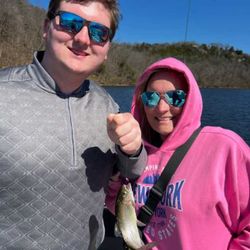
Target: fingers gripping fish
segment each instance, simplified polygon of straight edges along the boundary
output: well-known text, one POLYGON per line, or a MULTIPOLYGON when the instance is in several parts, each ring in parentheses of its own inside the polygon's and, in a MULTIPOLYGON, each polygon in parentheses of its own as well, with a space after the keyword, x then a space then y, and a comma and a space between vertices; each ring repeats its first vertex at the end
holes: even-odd
POLYGON ((132 250, 145 250, 150 249, 156 245, 155 242, 150 243, 145 245, 140 236, 139 230, 137 226, 137 219, 135 209, 135 207, 134 198, 130 182, 127 184, 123 184, 119 191, 117 198, 115 212, 116 210, 116 219, 117 221, 116 226, 118 230, 121 234, 127 246, 132 250))

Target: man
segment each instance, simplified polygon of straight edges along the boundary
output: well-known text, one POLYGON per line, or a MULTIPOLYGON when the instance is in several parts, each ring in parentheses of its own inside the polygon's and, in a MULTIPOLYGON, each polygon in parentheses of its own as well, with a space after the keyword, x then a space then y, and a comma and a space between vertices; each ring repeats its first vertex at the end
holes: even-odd
POLYGON ((44 27, 45 52, 35 52, 33 63, 26 66, 0 70, 0 131, 1 135, 0 166, 0 249, 36 250, 63 249, 97 249, 103 239, 104 232, 102 220, 102 214, 106 187, 116 165, 123 176, 136 179, 142 171, 147 157, 142 144, 139 126, 129 113, 117 114, 118 106, 104 90, 86 78, 106 60, 111 41, 118 25, 119 13, 116 0, 85 1, 67 0, 51 0, 44 27))

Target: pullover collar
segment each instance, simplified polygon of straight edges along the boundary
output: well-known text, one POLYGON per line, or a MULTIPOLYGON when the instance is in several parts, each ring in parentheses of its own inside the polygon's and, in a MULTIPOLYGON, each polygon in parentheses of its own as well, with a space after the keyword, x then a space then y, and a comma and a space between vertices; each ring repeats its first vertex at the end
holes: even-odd
POLYGON ((43 67, 40 62, 41 62, 44 54, 44 51, 38 51, 34 53, 33 60, 32 64, 28 65, 28 72, 30 75, 32 79, 34 79, 37 86, 47 92, 56 94, 57 95, 62 98, 66 98, 73 97, 80 98, 84 96, 89 90, 90 81, 89 80, 85 80, 80 87, 71 93, 70 94, 66 94, 62 92, 61 91, 54 80, 47 72, 43 67))

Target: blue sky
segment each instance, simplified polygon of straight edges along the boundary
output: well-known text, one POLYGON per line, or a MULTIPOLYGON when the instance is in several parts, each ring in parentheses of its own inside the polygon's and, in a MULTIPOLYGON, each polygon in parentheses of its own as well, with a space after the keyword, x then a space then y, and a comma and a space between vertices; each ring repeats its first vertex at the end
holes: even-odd
MULTIPOLYGON (((120 0, 121 10, 123 17, 116 35, 114 41, 118 42, 135 43, 169 43, 186 41, 191 42, 210 44, 215 43, 224 46, 231 46, 244 52, 250 54, 250 0, 159 0, 120 0)), ((29 0, 29 2, 40 7, 47 8, 49 0, 29 0)))

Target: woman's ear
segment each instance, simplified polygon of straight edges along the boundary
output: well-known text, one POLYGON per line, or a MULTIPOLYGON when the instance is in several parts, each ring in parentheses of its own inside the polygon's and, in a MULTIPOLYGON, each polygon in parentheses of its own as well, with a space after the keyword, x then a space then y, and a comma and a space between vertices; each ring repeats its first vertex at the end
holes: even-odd
POLYGON ((50 21, 47 17, 44 21, 43 28, 43 36, 42 34, 43 39, 46 39, 47 37, 50 25, 50 21))

